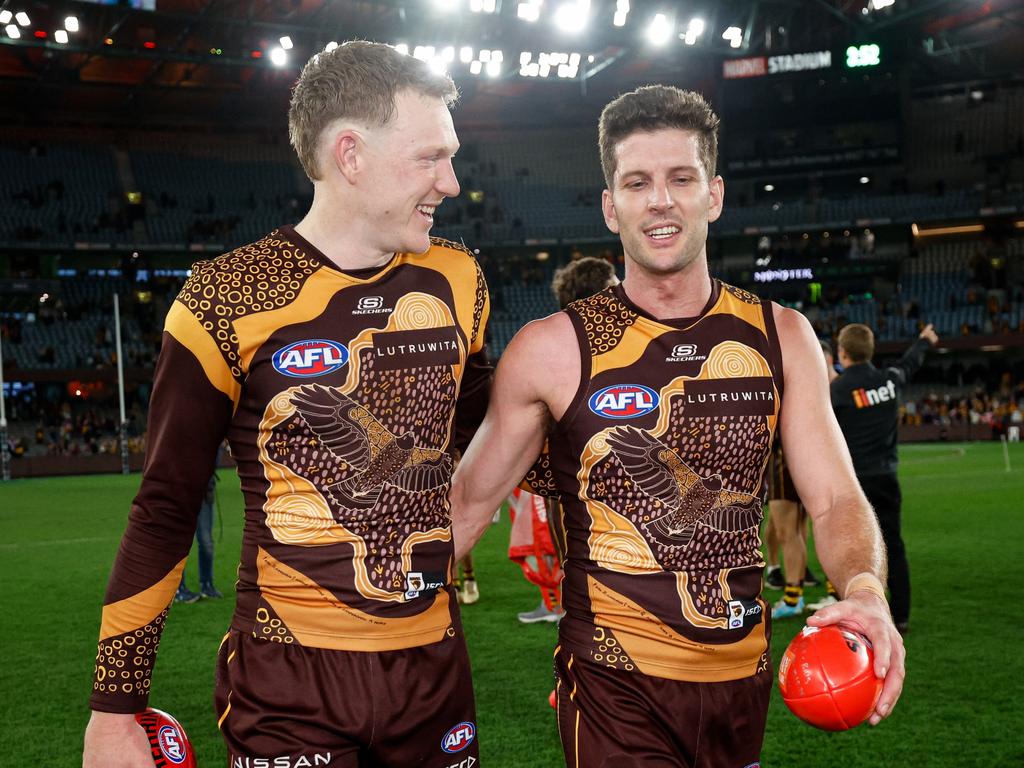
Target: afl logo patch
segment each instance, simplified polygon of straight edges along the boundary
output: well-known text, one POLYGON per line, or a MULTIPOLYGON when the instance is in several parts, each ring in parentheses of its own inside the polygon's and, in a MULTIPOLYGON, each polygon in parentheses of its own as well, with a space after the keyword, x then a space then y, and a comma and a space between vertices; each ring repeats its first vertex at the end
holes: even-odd
POLYGON ((452 727, 444 736, 441 742, 441 746, 444 752, 451 754, 461 751, 469 746, 473 741, 475 737, 475 727, 474 723, 468 721, 464 721, 452 727))
POLYGON ((643 385, 629 384, 621 384, 607 387, 594 394, 589 401, 589 408, 596 414, 605 418, 622 419, 634 418, 646 414, 658 407, 659 401, 659 395, 653 390, 643 385))
POLYGON ((304 378, 320 376, 333 372, 348 362, 349 354, 345 346, 333 341, 320 339, 295 342, 278 350, 273 356, 272 361, 274 367, 278 372, 288 376, 304 378))
POLYGON ((176 764, 180 764, 184 762, 187 755, 182 736, 176 728, 170 725, 165 725, 160 728, 158 735, 158 740, 161 751, 167 759, 176 764))

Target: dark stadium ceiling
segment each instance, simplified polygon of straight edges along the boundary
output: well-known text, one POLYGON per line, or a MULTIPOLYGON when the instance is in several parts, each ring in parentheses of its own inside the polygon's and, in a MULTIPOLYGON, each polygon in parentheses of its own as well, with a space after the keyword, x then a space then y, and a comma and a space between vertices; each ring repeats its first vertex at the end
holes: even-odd
POLYGON ((771 58, 829 51, 832 70, 846 70, 851 45, 880 58, 878 66, 863 68, 864 78, 883 72, 914 89, 1020 83, 1024 77, 1024 4, 1019 0, 702 0, 692 2, 599 0, 382 0, 373 3, 348 0, 137 0, 115 3, 0 0, 0 95, 5 106, 0 124, 77 123, 132 125, 204 121, 253 125, 269 113, 278 124, 300 64, 333 41, 361 38, 406 45, 449 69, 463 93, 462 119, 498 123, 513 116, 522 121, 525 98, 536 116, 568 117, 583 95, 605 96, 642 82, 670 82, 711 91, 722 83, 725 63, 732 61, 746 73, 815 67, 813 58, 771 58), (577 33, 563 30, 582 17, 586 22, 577 33), (650 40, 660 30, 661 45, 650 40))

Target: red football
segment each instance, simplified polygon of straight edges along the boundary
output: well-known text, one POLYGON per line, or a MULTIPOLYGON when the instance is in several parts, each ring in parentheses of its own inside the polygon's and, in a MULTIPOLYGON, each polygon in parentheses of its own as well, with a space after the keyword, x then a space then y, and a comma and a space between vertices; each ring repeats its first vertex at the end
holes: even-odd
POLYGON ((824 627, 805 627, 791 642, 784 655, 779 668, 779 685, 784 702, 796 716, 808 723, 821 729, 835 731, 852 728, 866 720, 873 711, 884 682, 873 672, 874 656, 871 644, 863 635, 835 624, 824 627))
POLYGON ((137 721, 144 729, 149 739, 152 755, 156 768, 198 768, 194 750, 183 728, 174 717, 158 709, 150 708, 135 715, 137 721))

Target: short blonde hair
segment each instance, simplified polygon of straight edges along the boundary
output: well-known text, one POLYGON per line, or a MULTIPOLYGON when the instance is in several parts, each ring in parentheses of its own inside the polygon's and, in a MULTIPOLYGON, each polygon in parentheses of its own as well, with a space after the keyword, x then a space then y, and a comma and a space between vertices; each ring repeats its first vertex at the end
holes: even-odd
POLYGON ((843 327, 839 332, 837 341, 839 346, 853 363, 860 363, 870 361, 873 356, 875 344, 873 332, 870 327, 862 324, 850 324, 843 327))
POLYGON ((402 90, 410 89, 423 95, 441 98, 450 107, 458 98, 457 88, 448 74, 437 74, 424 62, 384 44, 356 40, 347 42, 330 51, 325 51, 312 57, 304 67, 292 92, 288 116, 289 139, 308 178, 312 181, 320 179, 317 156, 323 132, 333 122, 339 119, 350 119, 377 127, 385 126, 393 116, 396 96, 402 90))

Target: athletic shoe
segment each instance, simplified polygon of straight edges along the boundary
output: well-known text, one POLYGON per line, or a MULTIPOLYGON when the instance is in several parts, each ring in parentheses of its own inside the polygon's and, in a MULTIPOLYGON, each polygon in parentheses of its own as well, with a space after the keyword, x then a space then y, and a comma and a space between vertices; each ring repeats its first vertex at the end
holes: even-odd
POLYGON ((205 598, 218 599, 223 598, 223 594, 211 584, 201 584, 200 595, 205 598))
POLYGON ((786 603, 784 599, 780 599, 773 607, 772 612, 772 618, 775 619, 787 618, 800 615, 804 610, 804 600, 802 596, 794 606, 786 603))
POLYGON ((816 611, 838 603, 838 598, 828 594, 818 601, 808 604, 807 608, 812 611, 816 611))
POLYGON ((563 613, 562 611, 549 611, 542 601, 538 607, 531 611, 519 613, 517 617, 521 623, 528 624, 542 622, 548 622, 557 623, 560 619, 563 613))
POLYGON ((200 600, 201 596, 199 593, 193 592, 186 587, 182 585, 180 585, 175 595, 174 599, 174 603, 193 604, 200 600))
POLYGON ((768 566, 766 572, 764 580, 765 586, 770 589, 777 590, 785 588, 785 580, 780 566, 768 566))
POLYGON ((807 587, 810 586, 820 586, 821 582, 809 568, 810 567, 806 567, 802 582, 803 586, 807 587))
POLYGON ((460 602, 467 605, 476 603, 480 598, 477 582, 473 579, 465 579, 460 592, 460 602))

